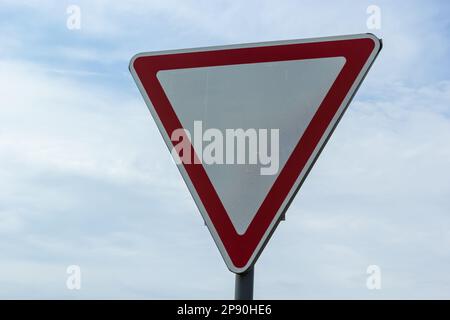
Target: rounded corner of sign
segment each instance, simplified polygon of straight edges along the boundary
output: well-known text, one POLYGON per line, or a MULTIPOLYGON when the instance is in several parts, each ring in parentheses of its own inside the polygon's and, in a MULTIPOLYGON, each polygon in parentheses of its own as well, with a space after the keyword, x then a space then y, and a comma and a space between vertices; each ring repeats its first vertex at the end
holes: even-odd
POLYGON ((240 274, 244 273, 250 269, 253 265, 250 260, 249 262, 242 267, 237 267, 233 264, 227 264, 229 270, 234 273, 236 274, 240 274))
POLYGON ((135 64, 136 60, 144 56, 145 54, 141 52, 142 53, 138 53, 132 56, 129 63, 129 70, 131 71, 135 71, 135 64))
POLYGON ((376 34, 371 33, 367 33, 365 34, 366 38, 371 39, 374 43, 374 51, 378 52, 379 51, 381 50, 382 46, 382 40, 375 35, 376 34))

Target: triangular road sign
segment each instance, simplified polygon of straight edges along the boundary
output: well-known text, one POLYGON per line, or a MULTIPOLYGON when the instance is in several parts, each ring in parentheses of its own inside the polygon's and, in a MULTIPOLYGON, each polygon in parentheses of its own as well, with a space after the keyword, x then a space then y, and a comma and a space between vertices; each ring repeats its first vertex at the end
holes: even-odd
POLYGON ((169 149, 180 156, 182 163, 178 167, 229 269, 237 273, 245 272, 255 262, 333 131, 381 48, 381 41, 372 34, 358 35, 179 50, 137 54, 130 62, 130 70, 169 149), (244 133, 243 144, 246 153, 238 160, 239 146, 231 144, 231 150, 219 151, 219 147, 229 146, 229 138, 238 144, 236 136, 228 135, 228 131, 244 133), (188 142, 188 149, 175 149, 181 142, 188 142), (258 143, 253 150, 249 145, 253 137, 258 143), (209 160, 204 154, 209 143, 209 160))

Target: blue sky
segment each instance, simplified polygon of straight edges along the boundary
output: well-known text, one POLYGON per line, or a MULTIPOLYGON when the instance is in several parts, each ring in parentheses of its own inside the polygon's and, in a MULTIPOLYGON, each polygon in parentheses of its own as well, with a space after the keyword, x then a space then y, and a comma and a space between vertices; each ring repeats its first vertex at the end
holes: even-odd
POLYGON ((244 1, 27 1, 0 1, 0 298, 233 298, 233 275, 226 268, 128 71, 129 58, 137 52, 203 46, 372 32, 384 40, 383 50, 291 207, 256 265, 255 298, 449 298, 450 290, 450 101, 449 55, 450 4, 445 1, 244 1), (66 288, 66 267, 75 264, 82 268, 82 289, 71 291, 66 288), (374 264, 380 266, 382 273, 382 290, 366 289, 367 267, 374 264), (81 8, 81 30, 66 29, 66 9, 72 3, 81 8), (381 8, 381 30, 368 30, 366 8, 373 4, 381 8))

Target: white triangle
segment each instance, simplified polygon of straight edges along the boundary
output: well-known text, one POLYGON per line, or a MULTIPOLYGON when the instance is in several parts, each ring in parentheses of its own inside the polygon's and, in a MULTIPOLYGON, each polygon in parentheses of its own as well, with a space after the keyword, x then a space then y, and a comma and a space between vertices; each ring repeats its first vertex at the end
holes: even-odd
POLYGON ((279 169, 276 175, 260 175, 260 168, 268 166, 254 165, 223 164, 203 165, 238 234, 244 234, 277 177, 314 115, 345 63, 345 57, 328 58, 247 64, 181 69, 159 71, 157 76, 175 112, 183 127, 193 134, 194 130, 194 121, 202 121, 203 129, 216 128, 225 133, 225 129, 279 129, 279 169))

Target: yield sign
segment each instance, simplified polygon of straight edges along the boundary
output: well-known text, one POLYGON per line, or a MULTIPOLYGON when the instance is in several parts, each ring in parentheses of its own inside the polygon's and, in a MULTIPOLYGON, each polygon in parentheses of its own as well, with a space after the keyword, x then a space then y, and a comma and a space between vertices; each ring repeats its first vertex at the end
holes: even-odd
POLYGON ((381 48, 381 40, 370 34, 260 43, 136 54, 130 62, 130 70, 168 147, 181 163, 178 167, 229 269, 237 273, 245 272, 255 262, 333 131, 381 48), (244 155, 240 158, 237 137, 227 133, 244 133, 243 143, 244 155), (187 148, 177 149, 182 141, 187 148), (252 150, 250 139, 257 143, 252 150), (224 149, 230 145, 230 136, 232 140, 231 149, 224 149))

